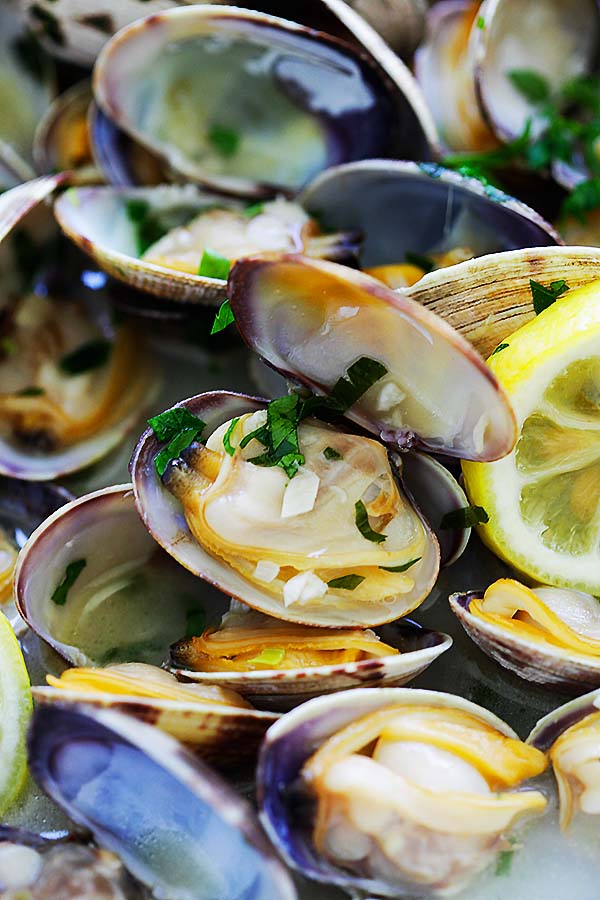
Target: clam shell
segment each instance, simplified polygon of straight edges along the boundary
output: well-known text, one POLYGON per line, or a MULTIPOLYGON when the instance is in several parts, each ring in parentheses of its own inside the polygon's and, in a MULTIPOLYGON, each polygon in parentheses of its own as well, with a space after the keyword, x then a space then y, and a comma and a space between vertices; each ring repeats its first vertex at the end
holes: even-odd
POLYGON ((258 706, 271 709, 289 709, 317 696, 352 689, 358 689, 370 686, 385 687, 402 686, 418 676, 439 656, 452 647, 452 638, 446 634, 425 629, 408 620, 401 620, 376 630, 384 642, 402 650, 398 656, 381 657, 352 663, 270 671, 226 672, 200 672, 171 666, 170 670, 182 680, 212 684, 232 689, 247 697, 258 706))
MULTIPOLYGON (((406 252, 424 254, 466 245, 477 256, 528 247, 540 247, 563 243, 555 229, 530 207, 495 188, 436 165, 392 160, 365 160, 331 168, 317 177, 302 193, 299 199, 302 205, 329 229, 358 228, 364 235, 360 257, 361 268, 404 262, 406 252)), ((446 269, 441 269, 428 277, 445 278, 446 269)))
POLYGON ((600 696, 600 690, 595 690, 567 702, 540 719, 536 724, 527 738, 527 742, 543 752, 548 752, 554 743, 562 733, 588 716, 598 712, 599 708, 597 704, 600 696))
POLYGON ((524 249, 492 254, 429 273, 416 284, 402 292, 404 296, 413 300, 439 315, 473 344, 482 356, 488 357, 501 342, 520 327, 535 317, 530 286, 530 278, 546 285, 556 280, 564 279, 571 288, 576 288, 600 278, 600 250, 592 247, 562 247, 524 249))
POLYGON ((37 705, 79 706, 125 714, 157 728, 183 743, 202 760, 219 768, 229 769, 255 758, 265 732, 278 717, 275 713, 251 709, 221 706, 210 703, 184 702, 169 700, 151 699, 69 690, 43 686, 31 688, 37 705))
POLYGON ((88 109, 92 99, 91 83, 86 80, 74 85, 54 100, 38 124, 34 137, 33 154, 36 170, 40 173, 50 173, 60 171, 78 170, 77 181, 87 180, 98 181, 100 177, 99 172, 94 168, 89 143, 87 120, 88 109))
POLYGON ((367 689, 314 699, 284 716, 269 729, 261 751, 257 773, 258 800, 261 820, 268 835, 288 864, 314 880, 336 885, 354 891, 365 891, 370 896, 397 896, 397 891, 381 883, 355 877, 337 868, 316 854, 310 837, 310 822, 306 821, 306 809, 302 814, 294 808, 293 789, 304 763, 326 739, 350 723, 376 710, 393 704, 438 706, 465 710, 512 739, 517 736, 508 725, 488 711, 458 696, 426 690, 395 688, 382 688, 377 690, 367 689))
MULTIPOLYGON (((169 493, 156 472, 154 461, 160 446, 152 431, 148 429, 142 436, 133 454, 130 466, 137 509, 145 526, 157 542, 180 564, 217 588, 225 594, 269 615, 308 625, 369 627, 395 620, 415 608, 432 587, 439 564, 439 552, 437 541, 432 537, 427 556, 422 562, 420 579, 411 592, 386 605, 382 604, 376 609, 353 609, 351 620, 342 612, 324 608, 318 612, 311 611, 309 619, 305 610, 289 608, 282 610, 281 605, 250 583, 224 562, 213 557, 196 542, 189 529, 179 502, 169 493)), ((221 424, 237 416, 264 408, 265 400, 222 391, 202 394, 176 404, 176 408, 184 406, 206 423, 208 435, 221 424)))
MULTIPOLYGON (((169 645, 186 631, 186 611, 202 608, 196 601, 198 582, 158 548, 137 516, 131 485, 121 485, 100 490, 72 501, 48 517, 31 536, 21 551, 15 573, 15 594, 19 612, 35 633, 74 666, 97 666, 115 662, 144 662, 159 665, 168 658, 169 645), (78 559, 85 559, 87 564, 70 589, 65 606, 59 607, 50 599, 54 590, 64 577, 67 566, 78 559), (111 612, 109 586, 112 578, 127 585, 137 577, 145 577, 149 581, 138 596, 133 591, 120 599, 111 612), (102 611, 102 598, 109 601, 108 614, 102 611), (98 587, 87 595, 86 587, 91 582, 98 587), (169 604, 159 605, 165 596, 172 598, 169 604), (100 615, 110 616, 103 622, 100 615)), ((213 618, 216 623, 222 608, 213 618)))
POLYGON ((408 297, 363 274, 338 265, 294 255, 281 256, 265 255, 236 261, 229 276, 229 297, 238 328, 247 344, 280 373, 326 395, 344 372, 363 355, 385 363, 404 397, 415 393, 411 388, 413 373, 419 372, 418 395, 426 397, 422 407, 402 409, 402 424, 395 424, 393 410, 378 411, 375 399, 360 401, 345 415, 396 449, 420 448, 452 456, 489 461, 504 456, 512 449, 516 438, 516 424, 508 399, 490 370, 467 342, 443 320, 408 297), (346 315, 337 319, 330 310, 343 299, 346 315), (444 434, 432 411, 444 409, 444 434))
POLYGON ((90 830, 99 845, 117 854, 132 874, 151 889, 154 897, 166 900, 207 900, 218 897, 250 896, 256 900, 295 900, 296 894, 290 878, 266 840, 252 810, 217 774, 192 756, 175 739, 129 716, 83 706, 41 705, 35 712, 29 739, 29 765, 34 778, 74 821, 90 830))
POLYGON ((550 646, 545 646, 529 641, 525 638, 505 633, 469 613, 470 599, 482 597, 481 592, 455 593, 450 598, 450 607, 467 633, 484 652, 501 665, 526 680, 552 687, 565 692, 578 693, 600 686, 600 660, 550 646))
POLYGON ((403 146, 414 155, 422 155, 427 150, 423 131, 403 93, 366 55, 341 42, 279 18, 229 7, 181 7, 137 21, 112 38, 100 53, 94 72, 94 92, 100 108, 116 125, 187 178, 233 194, 259 197, 279 191, 295 191, 326 166, 358 158, 395 153, 403 146), (166 135, 164 120, 174 112, 168 97, 179 71, 168 67, 175 57, 168 49, 177 46, 179 67, 193 50, 196 41, 194 65, 204 78, 195 87, 202 92, 207 109, 198 114, 205 127, 224 111, 232 118, 230 91, 233 77, 249 91, 246 56, 262 52, 262 88, 253 95, 254 102, 261 104, 260 115, 270 117, 270 137, 261 148, 257 133, 244 132, 244 121, 237 118, 242 131, 235 134, 242 149, 233 152, 217 150, 219 166, 209 160, 210 131, 205 147, 189 145, 189 123, 183 140, 172 121, 166 135), (202 39, 235 44, 237 56, 229 56, 226 84, 218 73, 218 59, 199 44, 202 39), (293 127, 302 124, 305 143, 293 135, 293 127), (271 142, 277 142, 277 158, 272 157, 271 142), (215 72, 212 88, 206 81, 211 72, 215 72), (253 144, 243 154, 244 145, 252 138, 253 144), (345 97, 342 109, 339 105, 340 96, 345 97), (149 114, 140 117, 142 106, 149 114), (282 134, 291 136, 282 144, 282 134), (236 69, 231 62, 239 57, 236 69), (304 81, 310 70, 310 83, 304 81))

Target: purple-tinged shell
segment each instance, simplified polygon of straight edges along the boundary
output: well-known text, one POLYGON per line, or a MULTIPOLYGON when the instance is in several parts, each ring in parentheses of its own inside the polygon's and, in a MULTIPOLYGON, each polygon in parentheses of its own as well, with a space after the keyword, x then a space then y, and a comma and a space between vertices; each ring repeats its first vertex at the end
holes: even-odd
POLYGON ((199 762, 175 740, 148 725, 118 713, 93 710, 84 705, 67 707, 42 706, 35 712, 29 738, 29 763, 33 777, 75 822, 89 829, 99 845, 117 854, 132 875, 152 889, 154 897, 172 900, 229 900, 237 895, 251 900, 295 900, 296 894, 290 878, 268 843, 251 808, 212 770, 199 762))
MULTIPOLYGON (((426 554, 414 568, 415 585, 409 593, 399 596, 391 603, 383 603, 375 608, 373 602, 364 608, 352 607, 350 621, 347 612, 327 608, 326 603, 319 612, 289 607, 284 610, 276 600, 246 580, 225 562, 210 555, 192 536, 179 501, 171 495, 156 472, 155 459, 161 447, 152 430, 148 428, 141 437, 134 451, 130 465, 136 504, 144 525, 152 536, 177 562, 227 595, 269 615, 308 625, 367 627, 393 621, 413 610, 431 590, 439 568, 439 550, 437 542, 424 519, 423 523, 430 536, 426 554)), ((235 417, 265 408, 266 401, 245 395, 221 391, 202 394, 176 404, 173 408, 184 407, 206 423, 206 435, 211 434, 218 426, 235 417)))
POLYGON ((294 193, 327 166, 374 156, 406 155, 417 157, 428 156, 427 140, 410 103, 395 83, 365 54, 342 42, 280 18, 234 8, 197 6, 178 8, 137 21, 114 36, 101 51, 94 72, 94 93, 101 110, 120 128, 186 178, 237 196, 262 197, 281 191, 294 193), (175 105, 170 99, 175 85, 184 82, 187 86, 175 105), (195 92, 203 98, 202 106, 194 100, 195 92))
POLYGON ((540 719, 536 724, 527 738, 527 742, 543 752, 547 753, 558 738, 568 729, 577 724, 587 717, 598 713, 600 709, 600 690, 597 689, 567 702, 540 719))
POLYGON ((99 180, 99 174, 93 165, 89 143, 87 120, 88 109, 92 98, 91 85, 88 79, 72 86, 56 98, 38 124, 34 137, 33 154, 36 169, 40 174, 64 171, 70 171, 77 180, 99 180))
POLYGON ((485 653, 501 665, 525 680, 548 686, 566 693, 577 694, 600 686, 600 658, 589 657, 548 644, 529 641, 525 638, 503 630, 474 616, 469 610, 471 600, 483 597, 480 592, 455 593, 448 599, 452 610, 469 636, 485 653))
POLYGON ((335 866, 317 854, 312 842, 314 808, 299 785, 299 775, 305 763, 324 741, 349 724, 383 707, 396 705, 420 705, 448 707, 465 711, 511 738, 518 737, 508 725, 488 711, 458 696, 420 689, 383 688, 378 690, 368 689, 314 699, 282 717, 268 732, 261 751, 257 773, 257 794, 261 820, 270 838, 288 864, 310 878, 356 891, 366 891, 369 896, 398 897, 397 889, 373 880, 361 879, 335 866))
POLYGON ((345 414, 395 449, 421 448, 461 458, 488 461, 504 457, 513 447, 517 435, 514 414, 500 383, 468 342, 437 315, 368 276, 338 265, 301 257, 266 255, 239 260, 230 271, 229 295, 238 328, 247 344, 275 369, 321 394, 329 393, 341 375, 362 356, 385 364, 391 377, 386 376, 345 414), (388 410, 383 404, 385 385, 389 385, 397 397, 388 410))

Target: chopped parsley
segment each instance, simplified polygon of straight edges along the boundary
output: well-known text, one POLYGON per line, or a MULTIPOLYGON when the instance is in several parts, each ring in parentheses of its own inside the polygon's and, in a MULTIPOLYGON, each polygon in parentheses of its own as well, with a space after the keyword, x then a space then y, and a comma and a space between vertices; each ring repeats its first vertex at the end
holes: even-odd
POLYGON ((241 136, 239 132, 232 128, 223 125, 215 124, 209 130, 207 135, 208 141, 216 152, 221 156, 225 158, 231 158, 237 153, 241 142, 241 136))
POLYGON ((201 260, 198 271, 198 275, 221 280, 227 280, 231 266, 230 260, 207 247, 204 251, 201 260))
POLYGON ((435 268, 436 264, 434 260, 428 256, 419 254, 408 250, 405 254, 405 262, 416 266, 427 273, 431 271, 435 268))
POLYGON ((231 308, 229 299, 226 299, 222 304, 216 314, 211 330, 211 335, 215 334, 222 331, 235 321, 235 317, 231 308))
POLYGON ((440 525, 440 530, 469 528, 479 524, 485 524, 489 522, 489 515, 483 507, 479 506, 470 506, 459 509, 453 510, 445 514, 442 519, 440 525))
POLYGON ((79 559, 68 564, 66 568, 64 577, 54 591, 51 598, 55 605, 64 606, 66 602, 68 594, 77 579, 87 564, 87 559, 79 559))
POLYGON ((280 648, 270 648, 262 651, 258 656, 248 660, 249 663, 270 666, 274 667, 279 665, 283 660, 285 656, 285 650, 280 648))
POLYGON ((459 153, 448 155, 442 161, 443 166, 456 170, 467 177, 474 177, 486 184, 494 184, 494 172, 504 168, 516 160, 522 157, 530 145, 531 121, 528 120, 522 132, 518 137, 502 146, 488 151, 482 151, 459 153))
POLYGON ((477 17, 476 23, 476 27, 480 30, 484 30, 485 28, 485 21, 484 17, 480 15, 480 16, 477 17))
POLYGON ((186 619, 185 638, 190 638, 202 635, 206 627, 206 614, 204 610, 199 608, 190 608, 186 614, 186 619))
POLYGON ((372 529, 369 523, 368 513, 364 504, 360 499, 355 503, 355 520, 356 526, 364 538, 369 541, 376 543, 381 543, 385 541, 387 536, 377 532, 372 529))
POLYGON ((348 575, 339 577, 327 582, 328 587, 335 589, 343 589, 351 591, 355 590, 365 579, 365 577, 353 573, 348 575))
POLYGON ((491 355, 493 356, 494 355, 509 347, 509 344, 505 342, 498 344, 497 346, 494 350, 491 355))
POLYGON ((340 460, 344 457, 336 450, 329 446, 323 450, 323 454, 327 460, 340 460))
POLYGON ((516 69, 508 72, 508 77, 513 85, 530 103, 535 104, 550 100, 550 87, 546 78, 539 73, 533 70, 523 69, 516 69))
POLYGON ((343 413, 356 403, 365 392, 388 372, 387 368, 381 363, 368 357, 361 357, 358 361, 352 364, 348 369, 345 377, 341 377, 333 387, 329 401, 332 407, 343 413))
POLYGON ((155 459, 155 466, 159 477, 163 475, 168 465, 173 459, 177 459, 188 446, 200 437, 205 427, 205 423, 185 407, 176 407, 148 420, 148 423, 152 429, 158 441, 162 443, 168 442, 166 447, 159 452, 155 459))
POLYGON ((530 286, 533 304, 536 315, 538 315, 553 304, 557 299, 569 290, 569 286, 564 279, 562 279, 552 282, 548 288, 530 278, 530 286))
POLYGON ((62 373, 73 376, 85 373, 104 366, 107 362, 112 350, 112 346, 111 342, 105 339, 97 339, 86 342, 62 357, 59 361, 58 366, 62 373))
POLYGON ((379 568, 383 570, 395 573, 399 573, 404 572, 420 561, 422 557, 418 557, 411 560, 406 563, 397 566, 391 567, 386 567, 380 566, 379 568))
POLYGON ((251 219, 263 213, 265 205, 264 202, 258 202, 249 205, 245 208, 242 214, 245 218, 251 219))
POLYGON ((162 238, 167 232, 169 228, 159 220, 157 214, 153 211, 149 202, 140 198, 129 198, 124 205, 128 217, 134 228, 138 256, 143 255, 149 247, 162 238))
POLYGON ((40 387, 35 386, 31 386, 21 390, 17 392, 16 396, 23 397, 35 397, 44 395, 45 393, 44 389, 40 387))
POLYGON ((231 437, 239 421, 239 417, 235 417, 231 422, 227 430, 224 435, 223 440, 223 445, 228 455, 233 456, 235 453, 235 448, 231 444, 231 437))
POLYGON ((586 221, 586 214, 592 210, 600 207, 600 177, 595 177, 582 182, 577 185, 565 199, 562 205, 561 212, 561 216, 573 216, 583 223, 586 221))

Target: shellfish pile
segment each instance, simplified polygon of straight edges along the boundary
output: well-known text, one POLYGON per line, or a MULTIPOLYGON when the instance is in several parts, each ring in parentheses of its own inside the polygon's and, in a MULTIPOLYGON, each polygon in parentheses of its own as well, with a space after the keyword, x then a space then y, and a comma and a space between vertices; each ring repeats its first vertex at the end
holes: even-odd
POLYGON ((339 897, 491 899, 500 879, 515 900, 540 896, 593 900, 597 873, 592 850, 600 822, 600 608, 596 590, 600 521, 598 316, 571 315, 571 330, 590 328, 589 355, 568 386, 558 375, 534 408, 492 362, 564 293, 584 304, 600 281, 600 83, 597 77, 600 9, 595 2, 502 0, 323 0, 213 4, 183 0, 4 0, 0 14, 0 641, 11 649, 0 661, 0 896, 12 900, 332 900, 339 897), (480 471, 508 472, 512 464, 525 526, 542 521, 548 572, 544 583, 500 545, 489 511, 474 501, 480 471), (582 569, 576 583, 561 574, 565 544, 582 569), (559 500, 580 517, 573 528, 556 523, 559 500), (545 493, 547 472, 563 481, 545 493))

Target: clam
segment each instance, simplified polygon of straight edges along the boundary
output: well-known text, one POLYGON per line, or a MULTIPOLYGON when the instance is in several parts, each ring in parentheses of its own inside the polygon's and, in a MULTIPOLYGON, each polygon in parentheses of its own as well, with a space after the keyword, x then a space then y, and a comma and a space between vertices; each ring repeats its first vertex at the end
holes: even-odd
POLYGON ((45 480, 83 468, 111 451, 140 417, 140 413, 153 396, 158 383, 155 364, 131 324, 115 324, 106 298, 80 280, 81 264, 61 241, 49 210, 40 202, 65 180, 63 176, 48 176, 13 189, 0 197, 0 234, 3 238, 0 256, 3 292, 0 302, 3 335, 0 350, 0 474, 31 480, 45 480))
POLYGON ((251 206, 204 191, 192 186, 163 185, 158 187, 128 189, 109 187, 71 188, 55 203, 55 213, 62 230, 106 272, 137 289, 167 299, 209 303, 222 302, 226 296, 226 272, 229 262, 241 256, 267 251, 284 252, 302 252, 312 256, 344 260, 353 258, 358 238, 357 232, 321 235, 319 225, 296 203, 280 198, 251 206), (204 259, 213 264, 205 272, 204 259))
POLYGON ((153 897, 167 900, 229 900, 233 897, 247 897, 256 900, 294 900, 296 895, 290 878, 264 836, 253 812, 216 774, 189 754, 175 739, 129 716, 81 705, 43 705, 35 712, 29 742, 29 759, 32 776, 75 822, 90 830, 99 846, 117 854, 131 874, 150 889, 153 897), (141 785, 149 786, 150 790, 140 790, 141 785))
POLYGON ((492 658, 524 679, 578 693, 600 685, 600 603, 594 596, 578 591, 547 586, 527 587, 512 579, 499 579, 483 593, 454 594, 450 599, 451 608, 469 635, 492 658))
POLYGON ((361 158, 400 154, 426 158, 429 154, 427 137, 414 108, 413 97, 366 55, 346 44, 279 18, 245 10, 208 6, 178 8, 134 22, 110 40, 99 55, 94 72, 94 95, 101 110, 118 128, 168 164, 176 175, 228 193, 256 198, 281 192, 295 192, 326 166, 361 158))
POLYGON ((77 180, 98 180, 99 174, 93 163, 88 123, 88 112, 92 97, 91 85, 88 79, 72 86, 54 100, 37 126, 34 138, 33 151, 36 170, 41 173, 48 173, 60 171, 70 171, 72 180, 77 169, 77 180))
POLYGON ((598 816, 600 812, 599 792, 600 782, 599 760, 600 756, 600 707, 599 692, 596 690, 569 702, 552 711, 538 722, 527 739, 528 743, 547 754, 552 765, 558 789, 561 829, 567 831, 575 815, 598 816))
POLYGON ((316 880, 336 884, 348 890, 381 897, 414 896, 449 896, 457 893, 492 862, 511 834, 526 818, 544 813, 547 801, 539 790, 523 789, 527 781, 543 772, 548 763, 543 753, 522 743, 508 725, 481 707, 453 695, 410 689, 367 690, 315 699, 286 715, 268 731, 261 753, 258 772, 258 794, 263 826, 288 863, 316 880))
POLYGON ((326 228, 334 231, 356 229, 363 235, 359 255, 359 266, 392 287, 408 287, 424 275, 423 264, 443 269, 435 279, 444 280, 446 267, 479 256, 532 247, 543 247, 563 242, 554 228, 528 206, 493 187, 436 165, 393 160, 365 160, 331 168, 317 177, 300 195, 299 200, 326 228))
POLYGON ((414 678, 452 645, 449 635, 423 629, 407 620, 373 630, 319 628, 282 622, 238 605, 225 615, 219 628, 207 629, 201 634, 179 640, 171 649, 171 669, 179 678, 203 684, 214 684, 238 691, 263 707, 282 709, 289 708, 317 695, 375 684, 379 686, 403 685, 414 678))

